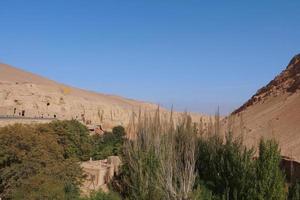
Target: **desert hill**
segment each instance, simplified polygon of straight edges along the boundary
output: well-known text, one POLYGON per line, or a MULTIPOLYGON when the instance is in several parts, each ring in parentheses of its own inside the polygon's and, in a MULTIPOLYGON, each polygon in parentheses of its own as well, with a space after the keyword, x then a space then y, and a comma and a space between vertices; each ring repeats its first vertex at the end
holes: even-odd
POLYGON ((300 54, 297 55, 291 60, 286 69, 267 85, 259 90, 255 95, 243 105, 235 111, 223 122, 227 125, 232 124, 229 126, 233 131, 238 133, 242 130, 245 142, 248 146, 257 146, 258 142, 261 137, 268 138, 275 138, 280 144, 282 155, 293 158, 300 162, 300 54), (234 121, 233 123, 229 123, 229 121, 234 121))
MULTIPOLYGON (((17 116, 15 117, 50 119, 54 118, 61 119, 76 119, 88 124, 94 124, 101 125, 105 128, 110 128, 116 125, 122 125, 126 126, 132 118, 133 113, 137 113, 139 110, 152 112, 159 107, 155 104, 134 100, 112 95, 107 95, 71 87, 22 70, 5 64, 0 64, 0 116, 17 116)), ((192 114, 193 120, 198 121, 202 115, 192 114)), ((168 113, 166 109, 161 109, 162 114, 168 113)), ((179 116, 181 113, 175 113, 175 116, 179 116)))

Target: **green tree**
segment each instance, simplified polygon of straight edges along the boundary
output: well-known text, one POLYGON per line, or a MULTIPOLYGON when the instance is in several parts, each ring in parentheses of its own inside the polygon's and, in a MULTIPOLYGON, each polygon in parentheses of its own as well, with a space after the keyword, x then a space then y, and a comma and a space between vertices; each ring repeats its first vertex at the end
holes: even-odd
POLYGON ((88 129, 82 124, 76 120, 67 120, 63 121, 55 121, 45 125, 41 125, 40 128, 41 129, 52 134, 56 135, 57 140, 59 144, 63 147, 64 151, 64 157, 67 158, 77 158, 84 161, 85 160, 89 160, 90 157, 92 152, 92 143, 91 138, 90 138, 88 129))
POLYGON ((280 152, 278 145, 278 143, 273 140, 261 140, 259 146, 259 156, 256 162, 256 182, 255 180, 256 188, 256 199, 261 200, 283 200, 286 198, 285 189, 285 179, 283 173, 279 167, 281 159, 280 152))
POLYGON ((64 156, 64 149, 57 141, 57 137, 46 129, 50 128, 45 129, 46 125, 26 125, 16 124, 16 125, 0 128, 0 196, 3 199, 74 199, 73 197, 79 194, 79 189, 78 187, 82 179, 82 172, 77 160, 71 159, 66 159, 64 156))
POLYGON ((21 182, 20 183, 13 193, 12 197, 17 200, 30 199, 44 199, 59 200, 66 199, 66 195, 64 191, 64 183, 59 180, 48 175, 42 174, 36 174, 21 182))
POLYGON ((252 149, 247 149, 244 147, 240 138, 234 139, 230 133, 226 137, 225 143, 219 136, 215 135, 207 139, 203 138, 199 139, 198 150, 198 157, 196 167, 199 175, 198 180, 198 185, 203 185, 213 192, 220 199, 241 200, 245 199, 253 200, 253 193, 254 189, 252 180, 255 178, 255 172, 254 163, 251 161, 254 154, 252 149))
POLYGON ((126 136, 125 129, 121 126, 117 126, 112 129, 112 132, 106 132, 102 135, 95 135, 92 137, 93 149, 92 156, 94 160, 104 159, 108 157, 109 156, 115 155, 119 155, 122 153, 122 149, 123 143, 125 140, 125 134, 126 136))

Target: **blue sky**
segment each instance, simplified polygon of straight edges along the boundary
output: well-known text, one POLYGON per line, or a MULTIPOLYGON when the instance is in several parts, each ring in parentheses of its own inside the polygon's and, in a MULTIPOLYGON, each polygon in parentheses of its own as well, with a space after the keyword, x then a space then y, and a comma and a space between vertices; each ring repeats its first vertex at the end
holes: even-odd
POLYGON ((262 86, 267 83, 277 74, 283 70, 293 55, 300 53, 300 0, 283 0, 231 1, 161 0, 157 1, 103 0, 60 1, 0 0, 0 61, 47 77, 54 80, 78 87, 110 94, 115 94, 131 98, 154 102, 168 107, 173 104, 176 109, 208 113, 214 113, 218 105, 223 113, 228 113, 240 105, 262 86))

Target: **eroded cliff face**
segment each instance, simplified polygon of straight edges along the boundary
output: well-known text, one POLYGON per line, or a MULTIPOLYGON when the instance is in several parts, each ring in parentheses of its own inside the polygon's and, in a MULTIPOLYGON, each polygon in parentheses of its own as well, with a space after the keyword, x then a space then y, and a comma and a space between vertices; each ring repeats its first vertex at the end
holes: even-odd
POLYGON ((279 142, 282 155, 293 158, 300 162, 300 55, 298 55, 293 58, 285 69, 268 84, 260 90, 242 106, 234 112, 228 117, 223 120, 223 129, 226 130, 228 126, 234 134, 238 135, 243 134, 245 144, 250 147, 257 147, 261 138, 270 139, 274 139, 279 142))
POLYGON ((100 94, 79 89, 71 87, 51 81, 39 76, 19 70, 7 65, 0 65, 0 115, 31 117, 38 118, 76 119, 88 124, 100 124, 104 127, 110 127, 116 125, 124 125, 128 123, 133 112, 137 112, 139 108, 145 110, 151 110, 156 109, 157 106, 153 104, 135 101, 115 96, 100 94))
POLYGON ((154 108, 154 105, 148 105, 141 103, 137 103, 138 105, 132 105, 129 103, 117 102, 113 97, 110 103, 102 96, 97 97, 93 95, 89 98, 88 95, 77 95, 73 93, 73 89, 67 87, 53 88, 43 85, 39 85, 31 83, 0 83, 0 115, 19 116, 41 118, 73 119, 77 119, 86 123, 101 124, 108 126, 115 124, 120 124, 127 123, 130 116, 133 111, 136 110, 136 106, 154 108))
MULTIPOLYGON (((60 84, 42 77, 18 69, 4 64, 0 64, 0 116, 10 116, 47 119, 46 118, 55 119, 76 119, 85 123, 86 124, 94 124, 101 125, 103 128, 108 129, 114 126, 119 125, 127 126, 134 115, 140 111, 154 112, 158 106, 154 104, 123 98, 118 96, 108 95, 92 92, 60 84)), ((198 121, 203 116, 196 114, 192 114, 193 120, 198 121)), ((164 109, 161 109, 161 115, 167 115, 168 111, 164 109)), ((180 113, 174 113, 175 117, 180 115, 180 113)), ((203 118, 208 119, 208 117, 203 118)))
POLYGON ((298 90, 300 90, 300 54, 297 55, 293 57, 293 58, 288 65, 287 68, 271 81, 270 82, 270 83, 258 90, 256 94, 251 97, 247 102, 235 111, 234 110, 233 114, 236 114, 255 104, 265 101, 269 98, 270 98, 286 94, 286 93, 291 94, 295 93, 298 90))

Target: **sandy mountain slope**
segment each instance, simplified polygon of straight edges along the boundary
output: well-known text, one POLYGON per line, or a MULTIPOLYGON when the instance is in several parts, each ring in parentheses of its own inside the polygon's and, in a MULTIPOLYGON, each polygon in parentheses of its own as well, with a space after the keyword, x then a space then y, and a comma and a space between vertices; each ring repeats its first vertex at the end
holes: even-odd
POLYGON ((232 113, 233 114, 223 122, 228 125, 229 118, 234 122, 230 123, 234 132, 239 133, 243 132, 245 143, 249 146, 257 146, 260 138, 262 137, 267 138, 274 138, 279 142, 283 156, 288 156, 300 161, 300 54, 292 59, 285 70, 267 85, 259 90, 254 96, 238 109, 232 113))
MULTIPOLYGON (((149 103, 127 99, 118 96, 108 95, 88 91, 68 86, 22 70, 13 67, 5 64, 0 64, 0 116, 20 116, 36 118, 40 118, 75 119, 80 120, 86 123, 99 124, 106 129, 116 125, 122 125, 126 126, 132 118, 133 112, 137 113, 139 110, 152 112, 157 109, 157 105, 149 103)), ((192 119, 198 122, 201 115, 196 114, 192 114, 192 119)), ((160 109, 162 114, 165 115, 169 112, 164 109, 160 109)), ((179 116, 181 113, 175 113, 174 116, 179 116)))

